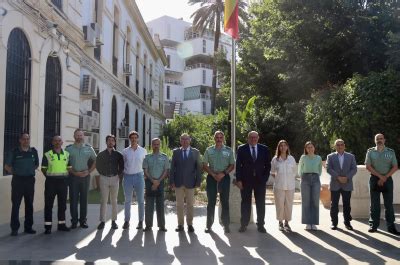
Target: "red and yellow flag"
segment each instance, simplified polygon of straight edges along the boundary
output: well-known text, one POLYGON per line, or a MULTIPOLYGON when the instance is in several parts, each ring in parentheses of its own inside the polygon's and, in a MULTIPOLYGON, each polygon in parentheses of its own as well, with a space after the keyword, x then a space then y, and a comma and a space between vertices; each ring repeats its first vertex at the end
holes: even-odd
POLYGON ((239 25, 238 10, 238 6, 239 0, 225 0, 224 21, 224 30, 227 34, 231 35, 234 39, 238 39, 239 37, 239 25))

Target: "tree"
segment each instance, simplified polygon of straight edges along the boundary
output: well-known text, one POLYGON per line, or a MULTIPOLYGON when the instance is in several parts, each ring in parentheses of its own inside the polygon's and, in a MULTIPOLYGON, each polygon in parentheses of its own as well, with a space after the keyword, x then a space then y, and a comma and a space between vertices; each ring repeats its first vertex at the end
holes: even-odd
MULTIPOLYGON (((190 0, 187 2, 191 5, 200 4, 200 8, 194 12, 191 16, 193 19, 193 26, 195 31, 199 31, 203 34, 206 30, 210 30, 214 32, 214 56, 218 51, 219 47, 219 43, 221 32, 223 18, 224 12, 224 2, 221 0, 216 0, 212 1, 206 0, 190 0)), ((215 107, 217 76, 217 62, 213 57, 212 91, 211 100, 211 114, 215 114, 215 107)), ((239 1, 239 16, 242 20, 247 18, 245 9, 247 5, 244 1, 239 1)))

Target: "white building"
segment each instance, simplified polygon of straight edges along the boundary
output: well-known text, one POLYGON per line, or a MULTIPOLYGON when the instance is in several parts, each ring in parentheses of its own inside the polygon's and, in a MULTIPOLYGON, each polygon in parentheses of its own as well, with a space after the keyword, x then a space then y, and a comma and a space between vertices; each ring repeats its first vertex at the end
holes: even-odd
MULTIPOLYGON (((165 119, 163 112, 163 96, 164 70, 167 60, 159 42, 153 41, 134 1, 116 0, 25 0, 23 1, 0 1, 0 63, 3 67, 0 75, 0 127, 5 129, 0 131, 0 200, 0 223, 9 222, 11 210, 11 176, 3 171, 4 161, 11 149, 17 146, 19 134, 24 131, 29 132, 31 136, 31 145, 38 148, 40 159, 53 136, 59 134, 64 140, 64 147, 73 142, 73 131, 80 127, 86 130, 86 140, 97 150, 105 149, 105 135, 112 133, 118 137, 118 149, 123 149, 127 141, 127 131, 134 129, 140 133, 140 145, 149 145, 151 138, 158 136, 165 119)), ((35 199, 34 210, 43 210, 44 176, 38 170, 36 176, 35 199)), ((24 212, 21 206, 21 217, 24 212)))
MULTIPOLYGON (((165 71, 166 76, 164 88, 165 114, 168 119, 172 119, 174 115, 180 115, 188 113, 203 114, 210 114, 211 110, 212 68, 212 63, 214 44, 214 33, 209 31, 205 31, 203 35, 198 32, 194 32, 191 23, 178 19, 167 16, 163 16, 147 23, 150 33, 159 38, 166 54, 168 62, 165 71)), ((228 36, 221 34, 220 43, 220 48, 226 52, 226 58, 230 61, 231 55, 231 42, 228 36)))

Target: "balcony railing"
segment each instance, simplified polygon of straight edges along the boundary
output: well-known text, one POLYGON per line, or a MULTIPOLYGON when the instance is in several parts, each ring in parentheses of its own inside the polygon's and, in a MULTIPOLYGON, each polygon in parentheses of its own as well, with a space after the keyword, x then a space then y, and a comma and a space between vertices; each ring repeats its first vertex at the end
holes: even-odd
POLYGON ((165 83, 170 84, 178 85, 182 85, 182 82, 181 81, 173 80, 165 80, 165 83))
POLYGON ((190 70, 198 68, 201 68, 212 69, 212 65, 208 64, 200 63, 196 63, 198 64, 187 65, 185 68, 185 70, 190 70))

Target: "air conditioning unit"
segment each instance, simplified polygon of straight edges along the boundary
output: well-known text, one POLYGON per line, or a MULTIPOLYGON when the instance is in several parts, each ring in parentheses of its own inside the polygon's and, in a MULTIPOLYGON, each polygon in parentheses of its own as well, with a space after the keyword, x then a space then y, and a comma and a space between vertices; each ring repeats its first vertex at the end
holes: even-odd
POLYGON ((132 75, 133 71, 133 67, 132 64, 126 63, 124 67, 123 73, 126 75, 132 75))
POLYGON ((88 47, 96 47, 96 38, 95 31, 91 28, 93 27, 87 26, 83 26, 84 39, 85 43, 88 47))
POLYGON ((82 78, 81 86, 80 91, 80 95, 85 98, 89 99, 93 98, 97 96, 97 90, 96 79, 94 78, 90 75, 83 75, 82 78))
POLYGON ((92 143, 92 147, 95 149, 99 149, 99 141, 100 141, 99 137, 99 133, 91 133, 92 143))
POLYGON ((104 45, 103 34, 102 30, 99 23, 91 23, 90 25, 94 32, 96 43, 96 45, 104 45))
POLYGON ((92 118, 92 128, 95 129, 99 129, 100 123, 100 116, 98 112, 94 111, 88 111, 87 114, 89 116, 92 118))
POLYGON ((87 115, 80 115, 79 118, 79 128, 83 129, 85 131, 91 131, 92 129, 92 117, 91 117, 87 115))
POLYGON ((119 129, 119 138, 126 139, 128 138, 129 134, 129 127, 127 126, 121 126, 119 129))
POLYGON ((150 89, 148 93, 148 97, 149 99, 153 99, 154 97, 154 90, 150 89))

